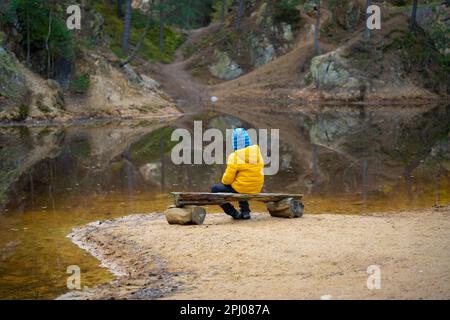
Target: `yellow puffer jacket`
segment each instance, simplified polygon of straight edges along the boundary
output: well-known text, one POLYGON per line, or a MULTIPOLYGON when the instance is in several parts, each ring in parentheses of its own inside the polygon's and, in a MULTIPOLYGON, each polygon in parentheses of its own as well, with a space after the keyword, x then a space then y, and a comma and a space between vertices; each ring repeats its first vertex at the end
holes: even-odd
POLYGON ((253 145, 233 152, 228 158, 227 163, 227 168, 222 178, 222 183, 225 185, 231 185, 233 189, 239 193, 254 194, 261 192, 264 182, 264 162, 258 145, 253 145))

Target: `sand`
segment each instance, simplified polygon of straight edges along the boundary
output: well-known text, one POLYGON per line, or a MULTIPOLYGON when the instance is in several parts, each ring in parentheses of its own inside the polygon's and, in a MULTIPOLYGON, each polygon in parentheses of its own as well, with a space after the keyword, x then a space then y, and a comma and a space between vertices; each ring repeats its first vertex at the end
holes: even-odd
POLYGON ((63 295, 63 299, 305 299, 450 299, 450 207, 414 211, 389 213, 377 213, 363 216, 331 214, 313 215, 306 214, 300 219, 273 218, 266 213, 255 213, 250 221, 235 221, 223 214, 208 214, 203 226, 182 226, 168 225, 162 214, 135 215, 103 222, 96 222, 75 230, 69 235, 75 243, 92 253, 107 267, 119 276, 116 281, 82 292, 74 292, 63 295), (368 275, 368 270, 379 270, 379 289, 375 280, 376 274, 368 275))

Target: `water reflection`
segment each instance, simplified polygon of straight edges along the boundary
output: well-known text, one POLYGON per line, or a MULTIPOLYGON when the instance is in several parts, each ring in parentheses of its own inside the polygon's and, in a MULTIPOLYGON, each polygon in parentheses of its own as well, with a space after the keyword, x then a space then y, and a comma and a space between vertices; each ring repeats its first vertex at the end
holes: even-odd
POLYGON ((3 214, 0 219, 0 298, 13 297, 39 298, 52 297, 65 291, 65 266, 72 264, 81 264, 86 283, 90 285, 109 279, 110 275, 95 267, 97 262, 73 246, 64 236, 75 226, 95 220, 135 213, 162 211, 168 203, 167 191, 207 191, 212 184, 220 180, 225 165, 173 165, 169 154, 175 143, 170 140, 174 128, 185 128, 192 131, 194 120, 203 120, 203 128, 217 128, 223 132, 230 127, 243 127, 259 129, 280 129, 280 169, 277 175, 266 177, 264 192, 304 192, 307 213, 356 213, 426 207, 450 203, 450 142, 450 106, 396 107, 344 107, 272 106, 263 112, 256 112, 245 108, 227 108, 227 114, 210 111, 173 120, 135 121, 47 127, 0 127, 0 200, 3 214))

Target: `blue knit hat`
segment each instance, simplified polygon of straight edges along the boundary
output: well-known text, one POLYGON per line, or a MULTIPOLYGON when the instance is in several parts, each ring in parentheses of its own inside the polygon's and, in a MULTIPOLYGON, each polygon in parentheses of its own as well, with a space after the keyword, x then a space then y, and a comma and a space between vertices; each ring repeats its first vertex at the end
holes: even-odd
POLYGON ((245 148, 251 145, 252 145, 250 138, 246 130, 242 128, 237 128, 233 130, 232 138, 233 144, 233 148, 235 151, 241 149, 245 148))

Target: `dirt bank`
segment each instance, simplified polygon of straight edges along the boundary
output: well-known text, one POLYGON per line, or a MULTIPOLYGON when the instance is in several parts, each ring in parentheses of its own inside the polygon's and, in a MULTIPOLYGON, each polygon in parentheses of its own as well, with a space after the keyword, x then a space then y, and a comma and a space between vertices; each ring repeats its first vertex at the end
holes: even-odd
POLYGON ((69 293, 60 298, 101 299, 144 298, 193 299, 317 299, 325 295, 331 295, 332 299, 432 299, 450 299, 450 236, 450 206, 445 208, 395 213, 383 213, 359 216, 325 214, 321 215, 306 215, 300 219, 289 220, 272 218, 266 213, 254 214, 251 221, 234 221, 222 214, 208 215, 203 226, 169 226, 161 214, 143 215, 134 215, 104 222, 96 222, 75 230, 70 236, 74 242, 100 259, 103 265, 109 268, 119 275, 115 282, 82 292, 69 293), (367 268, 372 265, 378 265, 381 271, 381 290, 371 290, 367 288, 367 268))
POLYGON ((220 26, 217 24, 212 24, 207 27, 191 30, 187 32, 187 38, 184 44, 178 48, 175 54, 175 61, 170 64, 157 63, 152 65, 144 64, 139 70, 140 72, 150 74, 161 84, 161 88, 175 100, 178 100, 178 104, 184 111, 189 112, 196 111, 209 101, 209 86, 203 84, 194 77, 186 70, 186 66, 190 61, 190 59, 184 59, 183 53, 186 47, 200 39, 209 32, 215 32, 220 26))

